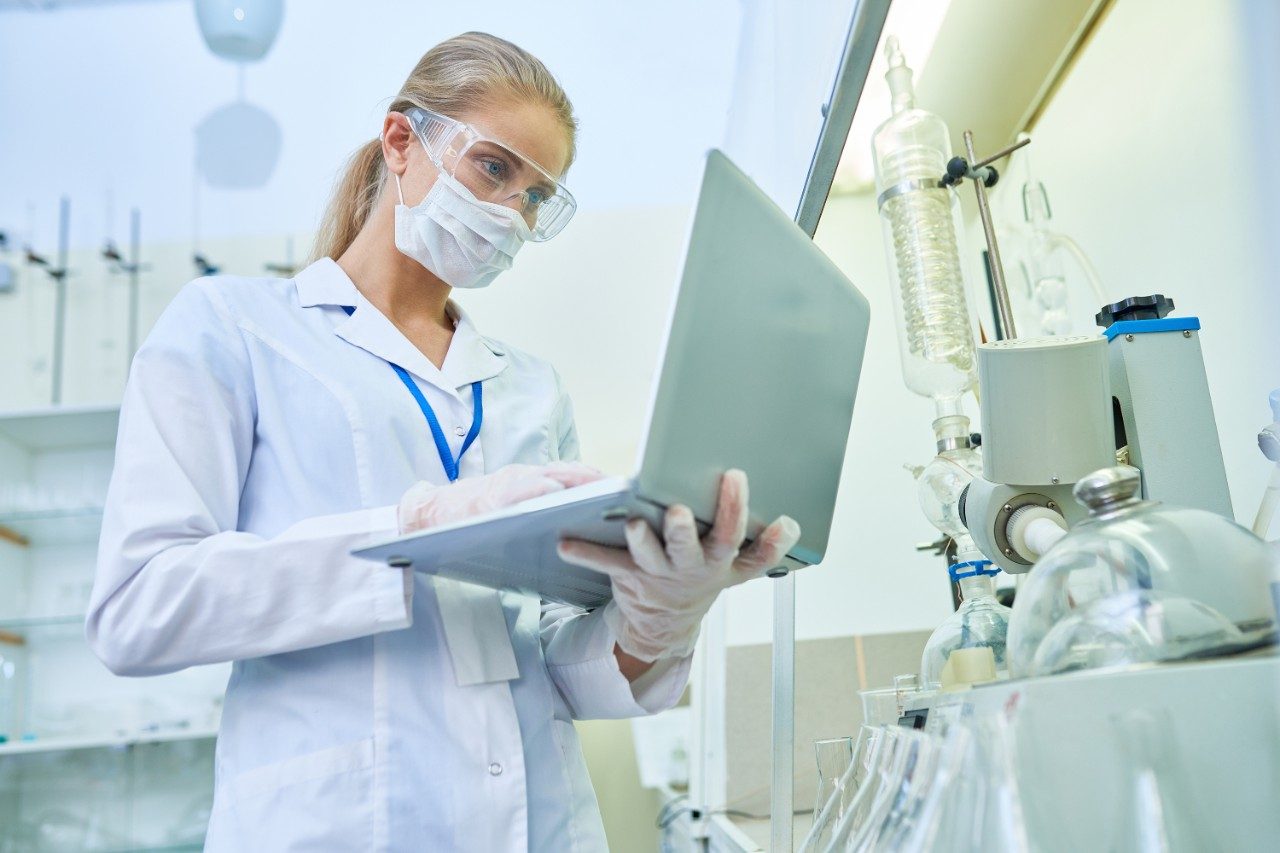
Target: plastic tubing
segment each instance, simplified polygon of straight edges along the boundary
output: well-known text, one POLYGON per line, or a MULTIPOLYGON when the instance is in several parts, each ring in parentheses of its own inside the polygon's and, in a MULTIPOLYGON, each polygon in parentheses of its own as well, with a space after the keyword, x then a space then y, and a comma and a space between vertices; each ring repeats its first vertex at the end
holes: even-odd
POLYGON ((1277 510, 1280 506, 1280 463, 1276 464, 1265 492, 1252 528, 1254 534, 1260 538, 1265 539, 1277 510))
POLYGON ((1107 301, 1104 295, 1100 277, 1096 269, 1090 260, 1073 238, 1060 234, 1052 235, 1053 244, 1066 250, 1073 258, 1083 272, 1093 292, 1098 307, 1105 305, 1107 301))

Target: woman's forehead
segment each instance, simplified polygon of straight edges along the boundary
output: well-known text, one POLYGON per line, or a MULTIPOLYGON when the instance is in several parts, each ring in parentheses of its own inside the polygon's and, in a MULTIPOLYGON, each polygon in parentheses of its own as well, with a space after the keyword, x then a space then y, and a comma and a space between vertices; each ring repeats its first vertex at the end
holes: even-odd
POLYGON ((504 99, 467 112, 458 118, 475 127, 477 131, 494 140, 503 143, 535 161, 540 166, 557 177, 565 172, 569 155, 569 144, 565 130, 552 110, 541 104, 504 99))

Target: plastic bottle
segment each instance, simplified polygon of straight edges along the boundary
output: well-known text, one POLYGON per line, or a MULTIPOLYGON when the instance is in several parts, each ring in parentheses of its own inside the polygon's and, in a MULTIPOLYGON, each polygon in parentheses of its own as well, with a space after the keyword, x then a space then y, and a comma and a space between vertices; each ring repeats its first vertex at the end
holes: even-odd
POLYGON ((938 184, 951 157, 950 136, 942 118, 915 106, 912 76, 895 37, 885 41, 889 67, 886 77, 892 96, 893 115, 878 128, 872 140, 879 208, 884 225, 905 383, 915 393, 940 401, 940 412, 955 411, 949 407, 976 383, 975 347, 956 237, 954 201, 951 191, 938 184))

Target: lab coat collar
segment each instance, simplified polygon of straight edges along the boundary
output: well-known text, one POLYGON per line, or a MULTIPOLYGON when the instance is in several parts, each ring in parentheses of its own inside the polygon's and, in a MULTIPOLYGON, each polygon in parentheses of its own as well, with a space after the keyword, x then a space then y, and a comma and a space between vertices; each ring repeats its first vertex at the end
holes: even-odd
POLYGON ((374 306, 367 300, 341 268, 332 259, 323 258, 298 273, 295 280, 300 306, 305 309, 320 306, 352 306, 356 311, 335 323, 334 332, 346 341, 404 369, 457 398, 459 390, 473 383, 490 379, 503 371, 507 365, 504 348, 480 335, 467 314, 451 299, 446 307, 455 324, 455 331, 442 369, 438 369, 374 306))

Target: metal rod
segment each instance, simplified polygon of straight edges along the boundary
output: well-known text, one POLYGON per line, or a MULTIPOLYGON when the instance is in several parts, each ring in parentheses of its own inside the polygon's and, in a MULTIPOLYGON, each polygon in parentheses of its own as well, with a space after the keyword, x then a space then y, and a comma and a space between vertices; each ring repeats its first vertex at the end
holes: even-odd
POLYGON ((129 297, 126 357, 126 377, 131 366, 138 344, 139 308, 140 297, 139 290, 141 265, 140 258, 140 209, 132 208, 130 218, 130 244, 129 281, 129 297))
MULTIPOLYGON (((983 180, 976 179, 972 181, 975 188, 980 218, 990 255, 990 269, 995 296, 995 309, 1002 328, 1008 338, 1016 338, 1017 334, 990 210, 983 180)), ((976 159, 972 131, 966 130, 963 135, 967 158, 972 164, 976 159)))
POLYGON ((973 164, 971 168, 976 170, 989 165, 1003 158, 1030 143, 1031 139, 1028 137, 1018 141, 1013 144, 990 156, 978 163, 973 164))
POLYGON ((61 404, 63 379, 66 308, 66 285, 69 244, 69 197, 63 196, 60 201, 58 251, 57 269, 53 273, 55 281, 55 303, 54 334, 52 358, 52 377, 51 402, 55 405, 61 404))
POLYGON ((790 572, 773 581, 774 631, 772 654, 772 768, 771 793, 771 851, 787 853, 793 849, 794 776, 795 648, 795 574, 790 572))

